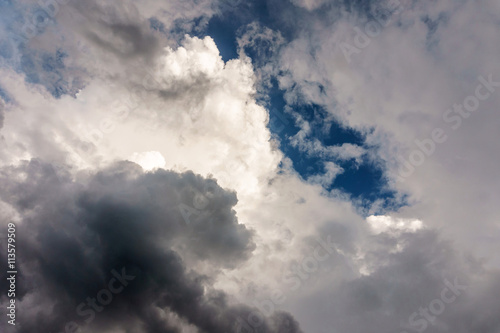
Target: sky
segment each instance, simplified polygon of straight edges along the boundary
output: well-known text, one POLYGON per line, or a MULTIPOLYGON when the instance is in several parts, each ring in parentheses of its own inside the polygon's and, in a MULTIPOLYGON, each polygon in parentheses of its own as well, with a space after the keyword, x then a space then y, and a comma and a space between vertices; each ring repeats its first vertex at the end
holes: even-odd
POLYGON ((0 0, 0 278, 1 332, 204 333, 500 333, 500 204, 500 114, 500 3, 496 0, 125 0, 121 1, 69 0, 0 0), (14 236, 16 267, 14 278, 7 265, 11 240, 14 236))

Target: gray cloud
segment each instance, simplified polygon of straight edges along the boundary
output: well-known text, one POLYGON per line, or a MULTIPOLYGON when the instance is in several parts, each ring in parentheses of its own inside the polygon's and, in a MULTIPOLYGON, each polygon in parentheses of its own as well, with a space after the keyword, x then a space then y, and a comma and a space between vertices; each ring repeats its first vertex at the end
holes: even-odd
MULTIPOLYGON (((188 267, 182 258, 186 254, 177 252, 180 247, 202 262, 218 267, 233 268, 247 259, 253 250, 252 233, 237 221, 233 207, 237 201, 235 193, 224 191, 212 179, 205 179, 190 172, 180 174, 162 170, 145 174, 139 166, 130 162, 121 162, 77 182, 70 181, 64 174, 56 175, 52 166, 36 159, 17 167, 6 167, 1 171, 2 200, 16 209, 23 218, 17 226, 18 261, 21 266, 18 301, 21 301, 17 332, 40 332, 63 330, 66 323, 72 321, 82 325, 87 318, 76 314, 75 309, 89 297, 94 297, 113 276, 112 269, 136 277, 89 325, 89 329, 105 332, 113 329, 135 327, 142 332, 180 332, 161 313, 173 313, 184 322, 196 327, 202 332, 234 332, 239 318, 246 318, 254 309, 244 305, 232 305, 227 295, 209 287, 213 277, 196 273, 196 267, 188 267), (179 211, 179 205, 192 203, 195 195, 201 193, 209 199, 200 221, 190 229, 179 211), (209 229, 203 226, 209 218, 211 222, 209 229), (35 310, 37 303, 43 305, 43 309, 35 310)), ((301 332, 293 318, 285 313, 277 313, 262 323, 259 332, 301 332)), ((2 284, 2 295, 6 291, 2 284)))
POLYGON ((148 19, 142 16, 139 9, 133 3, 126 3, 122 6, 118 7, 104 3, 104 4, 91 1, 74 3, 74 11, 85 18, 78 29, 78 25, 74 27, 78 30, 105 53, 112 53, 121 60, 150 61, 155 57, 161 49, 159 44, 163 37, 159 34, 155 34, 151 28, 148 19))
POLYGON ((357 242, 361 247, 365 274, 354 277, 338 279, 333 278, 332 274, 317 273, 316 286, 306 286, 309 295, 300 295, 300 303, 292 308, 303 328, 309 331, 325 333, 335 330, 350 332, 391 332, 395 333, 408 332, 499 332, 500 322, 492 309, 498 309, 500 305, 497 295, 500 287, 498 271, 485 269, 484 263, 458 251, 454 244, 443 239, 439 232, 431 230, 421 230, 417 232, 396 234, 382 233, 357 242))

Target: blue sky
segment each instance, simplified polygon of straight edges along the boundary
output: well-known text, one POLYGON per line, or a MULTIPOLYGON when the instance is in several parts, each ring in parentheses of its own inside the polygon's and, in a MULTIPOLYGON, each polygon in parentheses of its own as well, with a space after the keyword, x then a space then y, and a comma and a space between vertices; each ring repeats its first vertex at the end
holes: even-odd
MULTIPOLYGON (((257 18, 259 22, 277 30, 284 36, 290 38, 295 33, 294 28, 275 19, 276 12, 264 1, 257 1, 249 4, 245 2, 241 4, 228 15, 221 14, 211 18, 205 30, 197 34, 211 36, 218 46, 223 60, 227 61, 238 57, 238 49, 237 40, 246 26, 257 18)), ((365 160, 361 164, 350 161, 339 163, 344 170, 326 190, 338 189, 362 201, 362 208, 368 208, 375 200, 383 200, 384 204, 375 213, 384 213, 385 209, 396 210, 406 203, 390 187, 387 181, 382 161, 365 160)), ((283 98, 284 91, 280 90, 277 84, 276 78, 273 78, 273 85, 267 92, 270 102, 266 106, 271 110, 270 117, 275 120, 269 124, 269 128, 279 138, 283 152, 292 160, 295 170, 304 178, 324 171, 321 157, 313 157, 291 146, 289 142, 291 136, 295 135, 299 130, 295 125, 294 119, 284 111, 286 103, 283 98), (272 110, 280 112, 280 116, 273 116, 272 110), (286 117, 286 122, 282 121, 282 117, 286 117)), ((330 122, 330 130, 325 134, 321 128, 313 129, 313 138, 319 139, 326 147, 333 145, 341 145, 345 143, 355 144, 362 147, 364 143, 364 135, 357 131, 346 127, 334 120, 330 122)), ((325 112, 320 106, 305 102, 289 105, 307 119, 320 118, 325 112)), ((273 55, 263 51, 262 45, 258 45, 257 49, 245 48, 245 53, 252 58, 254 66, 267 63, 273 55)), ((363 2, 347 5, 348 10, 363 12, 363 2)), ((283 7, 288 7, 285 1, 283 7)))

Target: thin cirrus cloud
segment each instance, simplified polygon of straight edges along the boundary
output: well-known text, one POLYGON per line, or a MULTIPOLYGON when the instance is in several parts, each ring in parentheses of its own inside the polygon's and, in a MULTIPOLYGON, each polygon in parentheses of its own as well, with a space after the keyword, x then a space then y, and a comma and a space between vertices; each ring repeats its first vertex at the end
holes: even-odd
MULTIPOLYGON (((121 3, 80 1, 2 3, 1 26, 0 127, 0 216, 4 230, 9 222, 16 223, 19 266, 16 327, 1 321, 7 332, 70 331, 78 328, 83 332, 402 332, 498 332, 498 285, 497 158, 498 119, 495 108, 498 103, 498 5, 493 1, 474 2, 358 1, 172 1, 161 3, 146 0, 121 3), (37 26, 28 37, 23 29, 30 21, 37 26)), ((5 308, 9 301, 2 283, 1 307, 5 308)))

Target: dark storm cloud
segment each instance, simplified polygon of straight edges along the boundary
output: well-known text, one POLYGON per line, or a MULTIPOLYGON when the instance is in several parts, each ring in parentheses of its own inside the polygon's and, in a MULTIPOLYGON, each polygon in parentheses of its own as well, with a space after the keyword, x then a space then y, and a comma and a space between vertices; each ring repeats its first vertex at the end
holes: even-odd
MULTIPOLYGON (((19 167, 6 167, 0 172, 1 199, 17 209, 23 220, 17 226, 17 254, 21 272, 18 276, 18 315, 16 328, 18 332, 61 332, 69 322, 73 321, 94 331, 104 332, 114 329, 132 330, 136 332, 179 332, 178 328, 164 315, 170 313, 195 326, 202 332, 238 332, 238 326, 255 310, 245 305, 230 305, 226 294, 209 288, 213 278, 195 272, 196 267, 188 267, 182 257, 186 254, 215 267, 233 268, 250 256, 253 249, 252 233, 239 223, 232 208, 237 203, 236 194, 222 189, 212 180, 187 172, 182 174, 161 170, 145 174, 139 166, 130 162, 122 162, 77 182, 72 182, 62 174, 56 175, 52 166, 35 159, 19 167), (189 226, 179 209, 180 205, 191 206, 196 196, 202 195, 207 201, 189 226), (118 281, 124 286, 109 304, 92 309, 92 303, 86 303, 89 298, 99 298, 99 291, 118 287, 118 281)), ((276 313, 259 324, 259 332, 300 332, 297 323, 288 313, 276 313)), ((6 290, 2 283, 2 305, 6 302, 6 290)))

